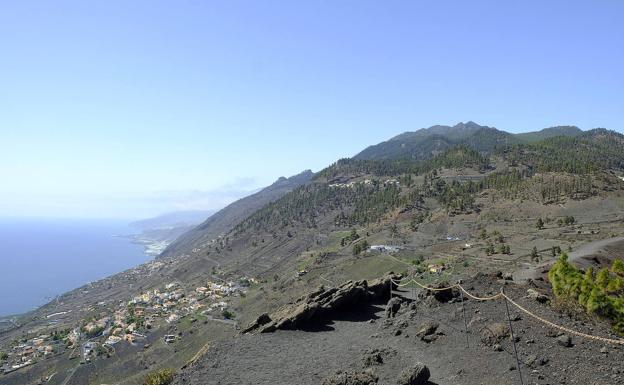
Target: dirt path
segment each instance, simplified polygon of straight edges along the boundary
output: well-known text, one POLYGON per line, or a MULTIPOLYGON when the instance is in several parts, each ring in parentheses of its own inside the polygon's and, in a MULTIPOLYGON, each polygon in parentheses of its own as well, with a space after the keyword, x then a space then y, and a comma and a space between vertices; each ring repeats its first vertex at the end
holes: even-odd
MULTIPOLYGON (((605 249, 612 246, 616 246, 624 249, 624 237, 614 237, 586 243, 576 250, 568 253, 569 261, 574 263, 583 267, 587 265, 583 260, 601 252, 605 249)), ((536 279, 545 274, 556 261, 552 260, 540 264, 534 267, 520 269, 514 272, 514 281, 525 281, 528 279, 536 279)))

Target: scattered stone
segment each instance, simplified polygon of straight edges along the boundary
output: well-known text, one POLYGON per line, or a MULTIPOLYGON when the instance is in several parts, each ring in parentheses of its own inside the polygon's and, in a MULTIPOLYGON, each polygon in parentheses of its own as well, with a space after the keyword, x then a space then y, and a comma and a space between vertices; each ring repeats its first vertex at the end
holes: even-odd
POLYGON ((524 361, 525 364, 530 367, 534 365, 538 360, 538 359, 537 355, 532 354, 528 356, 524 361))
POLYGON ((440 325, 436 322, 432 321, 424 321, 420 326, 416 334, 416 336, 421 337, 421 339, 426 336, 433 335, 436 331, 440 325))
POLYGON ((505 272, 502 276, 503 279, 508 281, 512 281, 513 279, 513 274, 508 272, 506 274, 505 272))
POLYGON ((385 319, 379 324, 379 328, 382 329, 386 329, 393 325, 394 323, 393 319, 385 319))
POLYGON ((403 320, 399 322, 395 325, 399 328, 405 329, 406 328, 409 326, 409 322, 407 320, 403 320))
POLYGON ((436 334, 431 334, 433 335, 428 335, 421 337, 421 340, 425 342, 425 343, 429 343, 433 342, 437 340, 439 336, 436 334))
POLYGON ((499 344, 495 344, 492 346, 493 350, 498 352, 503 351, 503 349, 501 345, 499 344))
POLYGON ((496 344, 501 342, 504 338, 508 337, 510 332, 507 324, 503 323, 493 323, 486 326, 481 330, 481 340, 485 345, 492 346, 496 344))
POLYGON ((383 364, 383 358, 380 350, 376 349, 369 349, 364 352, 362 359, 363 363, 365 367, 369 367, 375 365, 379 365, 383 364))
POLYGON ((533 289, 528 289, 527 292, 527 297, 530 299, 537 301, 537 302, 544 303, 548 302, 549 298, 548 296, 544 295, 533 289))
POLYGON ((608 349, 606 347, 603 347, 600 349, 600 353, 604 354, 608 354, 608 349))
POLYGON ((430 372, 426 365, 422 363, 416 363, 415 365, 402 371, 402 372, 397 380, 397 385, 426 385, 430 376, 430 372))
POLYGON ((558 344, 564 347, 571 347, 573 346, 571 337, 569 335, 565 334, 558 337, 557 336, 557 340, 558 344))
POLYGON ((477 324, 483 324, 488 321, 487 320, 486 318, 478 316, 475 316, 469 321, 467 326, 470 328, 476 325, 477 324))
POLYGON ((322 385, 373 385, 378 383, 378 377, 372 373, 368 371, 360 372, 343 372, 339 371, 327 377, 323 380, 322 385))

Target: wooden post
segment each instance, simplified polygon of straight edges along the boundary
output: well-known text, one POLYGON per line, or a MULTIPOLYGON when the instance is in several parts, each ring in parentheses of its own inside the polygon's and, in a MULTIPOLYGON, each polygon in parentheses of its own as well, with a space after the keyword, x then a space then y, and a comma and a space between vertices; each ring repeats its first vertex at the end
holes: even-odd
MULTIPOLYGON (((517 350, 515 338, 513 330, 512 323, 509 310, 508 302, 506 297, 503 298, 505 299, 506 311, 507 315, 509 324, 511 337, 515 355, 517 363, 517 367, 519 375, 521 385, 524 385, 523 380, 521 368, 517 350)), ((504 288, 502 288, 501 291, 504 295, 504 288)))
POLYGON ((466 342, 467 348, 469 348, 469 340, 467 328, 467 323, 465 310, 465 306, 464 299, 463 290, 460 289, 461 300, 462 304, 462 309, 464 324, 465 328, 466 342))

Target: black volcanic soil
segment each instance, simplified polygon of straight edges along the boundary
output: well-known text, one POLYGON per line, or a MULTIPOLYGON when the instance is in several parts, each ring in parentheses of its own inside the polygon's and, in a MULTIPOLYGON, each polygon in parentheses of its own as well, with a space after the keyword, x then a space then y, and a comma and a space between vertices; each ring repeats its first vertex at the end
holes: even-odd
MULTIPOLYGON (((446 304, 420 293, 413 306, 413 311, 405 301, 398 316, 391 320, 386 320, 382 305, 372 305, 365 309, 342 313, 323 324, 311 325, 311 330, 278 331, 266 334, 237 336, 232 340, 216 343, 200 361, 180 373, 175 381, 176 385, 201 384, 320 384, 324 378, 337 370, 350 371, 361 371, 365 369, 363 358, 367 350, 380 349, 383 363, 369 366, 379 377, 379 384, 395 384, 401 370, 419 361, 425 363, 431 371, 430 384, 471 384, 496 385, 521 383, 510 337, 500 339, 500 350, 490 341, 483 342, 483 336, 491 337, 490 329, 496 327, 495 323, 508 324, 504 302, 500 300, 486 302, 466 301, 466 316, 468 324, 468 347, 460 302, 457 297, 446 304), (438 322, 439 326, 432 342, 426 342, 416 335, 422 324, 428 321, 438 322)), ((540 323, 512 307, 511 312, 513 328, 518 340, 517 347, 522 363, 521 367, 524 384, 624 384, 624 356, 622 347, 574 337, 570 347, 563 346, 558 340, 562 333, 540 323)), ((561 314, 549 305, 527 298, 527 289, 535 286, 520 285, 481 275, 463 285, 472 292, 480 294, 496 294, 504 284, 507 294, 542 317, 587 333, 613 337, 608 325, 561 314)), ((411 289, 403 293, 406 298, 410 297, 411 289)), ((545 288, 537 289, 546 293, 545 288)))

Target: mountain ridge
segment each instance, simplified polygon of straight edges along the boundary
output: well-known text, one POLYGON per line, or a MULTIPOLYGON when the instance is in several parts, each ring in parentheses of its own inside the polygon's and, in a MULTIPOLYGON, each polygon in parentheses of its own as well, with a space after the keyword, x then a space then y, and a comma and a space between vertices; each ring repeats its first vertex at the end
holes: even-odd
POLYGON ((416 160, 424 160, 444 150, 457 145, 466 144, 481 152, 489 153, 499 146, 525 143, 529 143, 556 136, 577 136, 585 132, 574 126, 555 126, 536 131, 514 134, 493 127, 480 125, 472 121, 458 123, 454 126, 436 125, 414 131, 404 132, 380 143, 369 146, 352 157, 356 159, 389 159, 408 158, 416 160))

